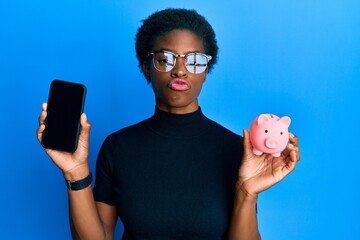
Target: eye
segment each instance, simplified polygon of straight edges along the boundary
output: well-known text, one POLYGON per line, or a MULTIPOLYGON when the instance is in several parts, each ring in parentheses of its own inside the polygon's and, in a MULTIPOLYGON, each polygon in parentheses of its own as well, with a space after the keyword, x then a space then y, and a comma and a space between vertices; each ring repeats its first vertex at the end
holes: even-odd
POLYGON ((190 53, 186 55, 186 60, 187 65, 196 66, 206 66, 207 64, 207 60, 205 56, 199 53, 190 53))
POLYGON ((268 130, 265 130, 265 133, 268 133, 268 130))
POLYGON ((164 59, 156 59, 157 63, 160 64, 167 64, 169 62, 167 58, 162 58, 164 59))
POLYGON ((283 132, 280 132, 280 135, 283 135, 283 132))

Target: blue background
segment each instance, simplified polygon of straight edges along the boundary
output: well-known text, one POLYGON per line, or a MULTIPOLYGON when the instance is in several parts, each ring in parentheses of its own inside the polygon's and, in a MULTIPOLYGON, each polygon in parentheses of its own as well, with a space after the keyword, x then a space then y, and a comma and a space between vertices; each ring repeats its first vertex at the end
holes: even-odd
MULTIPOLYGON (((46 101, 50 82, 55 78, 84 83, 88 89, 85 110, 93 126, 91 136, 90 167, 94 171, 97 154, 104 138, 112 132, 148 117, 153 113, 154 103, 152 91, 137 67, 134 46, 134 36, 143 19, 156 10, 171 7, 193 8, 206 17, 215 29, 220 49, 218 63, 208 77, 200 97, 200 103, 205 114, 235 132, 242 134, 242 128, 248 128, 252 120, 260 113, 273 113, 280 116, 287 115, 293 119, 289 130, 300 136, 301 160, 294 172, 283 181, 259 196, 258 209, 259 228, 264 239, 354 239, 358 238, 359 216, 359 130, 360 50, 360 1, 343 0, 203 1, 178 1, 62 0, 0 1, 0 94, 1 114, 0 125, 1 169, 0 186, 0 239, 69 239, 67 192, 62 174, 47 156, 36 139, 37 118, 41 110, 41 104, 46 101)), ((116 231, 117 240, 121 237, 122 227, 119 222, 116 231)))

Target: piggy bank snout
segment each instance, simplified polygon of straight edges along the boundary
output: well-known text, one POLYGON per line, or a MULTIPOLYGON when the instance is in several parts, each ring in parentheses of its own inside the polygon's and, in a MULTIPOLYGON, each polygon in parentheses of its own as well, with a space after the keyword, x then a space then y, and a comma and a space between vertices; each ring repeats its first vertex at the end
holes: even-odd
POLYGON ((275 138, 271 137, 267 138, 265 140, 265 146, 270 149, 274 149, 278 147, 279 145, 279 140, 275 138))

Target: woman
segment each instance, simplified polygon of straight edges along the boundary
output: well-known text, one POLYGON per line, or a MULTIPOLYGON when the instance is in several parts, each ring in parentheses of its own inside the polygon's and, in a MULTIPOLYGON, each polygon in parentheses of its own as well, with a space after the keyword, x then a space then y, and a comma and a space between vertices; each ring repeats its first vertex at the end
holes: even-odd
MULTIPOLYGON (((140 66, 147 80, 154 92, 156 103, 155 112, 153 116, 141 122, 113 133, 104 142, 98 156, 94 191, 91 187, 91 176, 88 163, 88 148, 90 125, 84 113, 81 117, 82 130, 80 135, 78 149, 72 154, 45 149, 53 161, 63 172, 65 179, 72 182, 78 189, 68 190, 73 237, 79 239, 112 239, 118 216, 124 225, 123 239, 260 239, 257 222, 256 203, 258 194, 280 181, 293 170, 300 157, 297 138, 290 133, 290 143, 280 157, 276 158, 267 154, 257 156, 252 153, 247 130, 243 130, 244 138, 226 129, 217 123, 205 117, 199 106, 198 99, 202 86, 217 60, 217 45, 214 31, 208 22, 194 10, 176 9, 166 9, 150 15, 138 30, 136 38, 136 51, 140 66)), ((38 140, 41 141, 46 115, 46 104, 43 104, 43 110, 39 118, 40 126, 37 131, 38 140)))

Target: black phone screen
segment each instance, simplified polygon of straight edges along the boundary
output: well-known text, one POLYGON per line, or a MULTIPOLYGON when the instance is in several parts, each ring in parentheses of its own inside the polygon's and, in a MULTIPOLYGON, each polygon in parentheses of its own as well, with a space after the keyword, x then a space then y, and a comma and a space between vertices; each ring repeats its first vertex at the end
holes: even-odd
POLYGON ((45 120, 45 128, 42 139, 42 145, 46 148, 69 152, 74 152, 77 148, 78 138, 80 130, 80 117, 83 111, 84 107, 86 92, 86 88, 84 85, 76 83, 59 80, 53 80, 51 84, 48 99, 47 116, 45 120))

